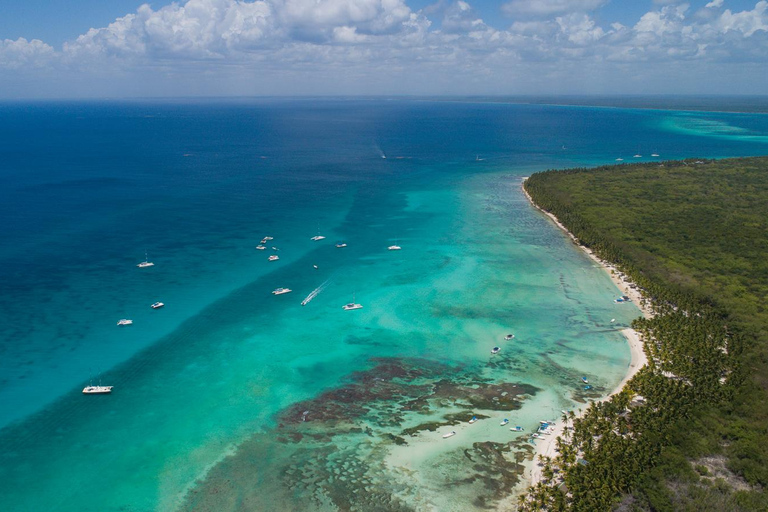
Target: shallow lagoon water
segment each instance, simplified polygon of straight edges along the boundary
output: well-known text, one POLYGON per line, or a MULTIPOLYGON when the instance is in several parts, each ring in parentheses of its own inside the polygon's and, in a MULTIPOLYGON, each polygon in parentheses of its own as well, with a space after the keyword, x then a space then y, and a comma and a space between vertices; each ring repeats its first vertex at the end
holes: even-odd
MULTIPOLYGON (((3 127, 2 214, 12 221, 0 255, 3 282, 1 383, 0 494, 8 510, 224 510, 281 504, 281 509, 348 509, 376 503, 390 509, 464 510, 493 506, 515 489, 522 459, 528 451, 524 437, 498 425, 504 417, 527 428, 610 391, 626 371, 630 353, 618 330, 639 314, 631 304, 615 305, 616 289, 601 270, 526 202, 519 189, 521 177, 545 168, 610 163, 620 155, 657 151, 665 157, 759 154, 766 151, 759 139, 719 139, 664 129, 671 112, 533 106, 361 101, 265 102, 241 104, 87 104, 2 106, 3 127), (84 396, 79 392, 91 377, 116 387, 111 396, 84 396), (272 263, 254 247, 263 236, 272 235, 281 260, 272 263), (305 307, 299 301, 325 281, 327 286, 305 307), (146 249, 155 267, 138 270, 146 249), (579 376, 587 374, 594 388, 586 395, 579 376), (342 311, 353 296, 363 310, 342 311), (270 291, 284 285, 294 292, 274 297, 270 291), (132 317, 134 325, 120 330, 115 321, 132 317), (168 304, 157 312, 147 307, 157 299, 168 304), (469 427, 472 413, 488 417, 469 427), (319 232, 329 237, 317 243, 308 239, 319 232), (386 251, 393 242, 403 250, 386 251)), ((768 133, 766 117, 750 118, 750 133, 768 133)))

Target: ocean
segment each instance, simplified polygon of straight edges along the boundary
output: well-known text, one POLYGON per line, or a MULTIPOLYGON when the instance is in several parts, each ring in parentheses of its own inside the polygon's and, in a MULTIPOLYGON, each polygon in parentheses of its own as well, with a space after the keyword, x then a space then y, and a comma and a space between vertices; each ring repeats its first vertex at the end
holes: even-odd
POLYGON ((523 177, 544 169, 697 157, 716 158, 765 154, 768 149, 768 115, 402 99, 255 99, 251 100, 0 103, 0 214, 4 228, 0 264, 0 508, 15 511, 286 510, 467 510, 508 506, 526 482, 521 478, 532 447, 526 433, 510 432, 509 426, 532 427, 608 394, 628 370, 629 350, 620 332, 640 313, 634 305, 613 303, 618 293, 608 276, 526 201, 519 188, 523 177), (115 386, 109 395, 82 395, 88 383, 115 386), (117 327, 120 318, 133 319, 133 325, 117 327), (291 293, 272 295, 277 287, 291 288, 291 293), (146 256, 155 266, 137 268, 146 256), (342 310, 351 301, 363 309, 342 310))

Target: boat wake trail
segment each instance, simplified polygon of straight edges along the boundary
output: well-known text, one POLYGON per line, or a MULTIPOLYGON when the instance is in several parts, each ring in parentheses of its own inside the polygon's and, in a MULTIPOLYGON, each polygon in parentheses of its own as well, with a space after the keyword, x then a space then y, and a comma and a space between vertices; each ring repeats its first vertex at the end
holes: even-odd
POLYGON ((328 279, 319 286, 311 292, 309 294, 301 303, 302 307, 306 305, 320 293, 321 293, 328 283, 329 283, 330 279, 328 279))

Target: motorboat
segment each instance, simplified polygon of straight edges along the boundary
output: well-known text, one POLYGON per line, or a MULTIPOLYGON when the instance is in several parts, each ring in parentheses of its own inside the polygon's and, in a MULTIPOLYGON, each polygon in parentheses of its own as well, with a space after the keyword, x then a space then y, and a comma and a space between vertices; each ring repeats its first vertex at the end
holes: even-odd
POLYGON ((326 238, 325 236, 317 235, 312 237, 311 238, 312 241, 317 241, 322 240, 326 238))
POLYGON ((272 291, 272 294, 277 295, 285 294, 291 292, 292 290, 288 288, 284 288, 280 287, 282 288, 278 288, 272 291))
POLYGON ((341 307, 345 310, 352 310, 361 309, 364 307, 360 304, 356 303, 352 302, 354 303, 349 303, 341 307))
POLYGON ((456 435, 456 432, 454 431, 452 431, 448 433, 443 435, 443 439, 446 439, 452 437, 456 435))
POLYGON ((617 158, 614 160, 618 162, 623 161, 623 158, 617 158))
POLYGON ((102 385, 97 386, 89 385, 82 390, 83 394, 108 394, 112 392, 113 386, 100 386, 102 385))
POLYGON ((524 430, 523 427, 519 426, 514 426, 516 427, 511 427, 510 430, 513 431, 518 432, 522 432, 524 430))
POLYGON ((493 347, 491 351, 492 354, 496 354, 500 351, 500 347, 496 346, 498 347, 493 347))
POLYGON ((505 418, 500 424, 500 426, 506 426, 509 422, 509 420, 505 418))
POLYGON ((473 416, 469 421, 469 422, 467 423, 472 424, 478 421, 478 418, 475 416, 473 416))
POLYGON ((401 247, 398 245, 393 245, 388 247, 388 250, 392 251, 395 250, 401 250, 401 247))
POLYGON ((581 377, 582 382, 586 384, 588 384, 588 382, 589 382, 587 378, 583 376, 584 377, 581 377))
POLYGON ((508 334, 503 338, 508 341, 514 339, 515 337, 515 335, 513 334, 508 334))
POLYGON ((118 327, 119 326, 123 326, 132 325, 133 321, 129 319, 122 319, 117 322, 118 327))
POLYGON ((335 245, 336 248, 342 248, 347 247, 347 244, 344 242, 337 242, 335 245))
POLYGON ((151 305, 151 308, 156 309, 158 309, 164 307, 164 303, 160 302, 156 302, 151 305))
POLYGON ((256 249, 259 250, 265 250, 266 248, 267 247, 263 245, 260 245, 256 246, 256 249))
POLYGON ((268 257, 268 261, 275 261, 279 260, 279 256, 275 255, 271 255, 268 257))
POLYGON ((633 154, 633 158, 640 158, 643 156, 639 154, 635 154, 634 156, 633 154))

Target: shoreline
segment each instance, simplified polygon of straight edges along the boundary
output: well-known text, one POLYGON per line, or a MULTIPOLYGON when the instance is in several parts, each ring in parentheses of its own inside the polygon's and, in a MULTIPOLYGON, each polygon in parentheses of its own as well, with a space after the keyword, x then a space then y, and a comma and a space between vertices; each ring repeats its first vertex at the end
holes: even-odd
MULTIPOLYGON (((630 297, 646 319, 655 316, 639 291, 630 287, 632 283, 626 279, 614 266, 598 257, 589 249, 578 243, 576 237, 552 214, 543 210, 532 199, 523 186, 528 177, 523 177, 521 184, 521 189, 524 195, 531 205, 545 215, 570 237, 572 241, 605 271, 619 290, 625 295, 630 297)), ((606 402, 622 390, 626 384, 648 361, 639 334, 633 328, 622 329, 621 334, 626 338, 630 349, 630 359, 625 376, 610 393, 598 400, 589 402, 575 412, 575 417, 580 418, 592 402, 606 402)), ((542 467, 537 460, 539 456, 555 457, 556 440, 564 433, 565 424, 558 422, 552 429, 552 435, 536 439, 533 459, 533 464, 529 478, 529 486, 534 486, 542 480, 542 467)))

